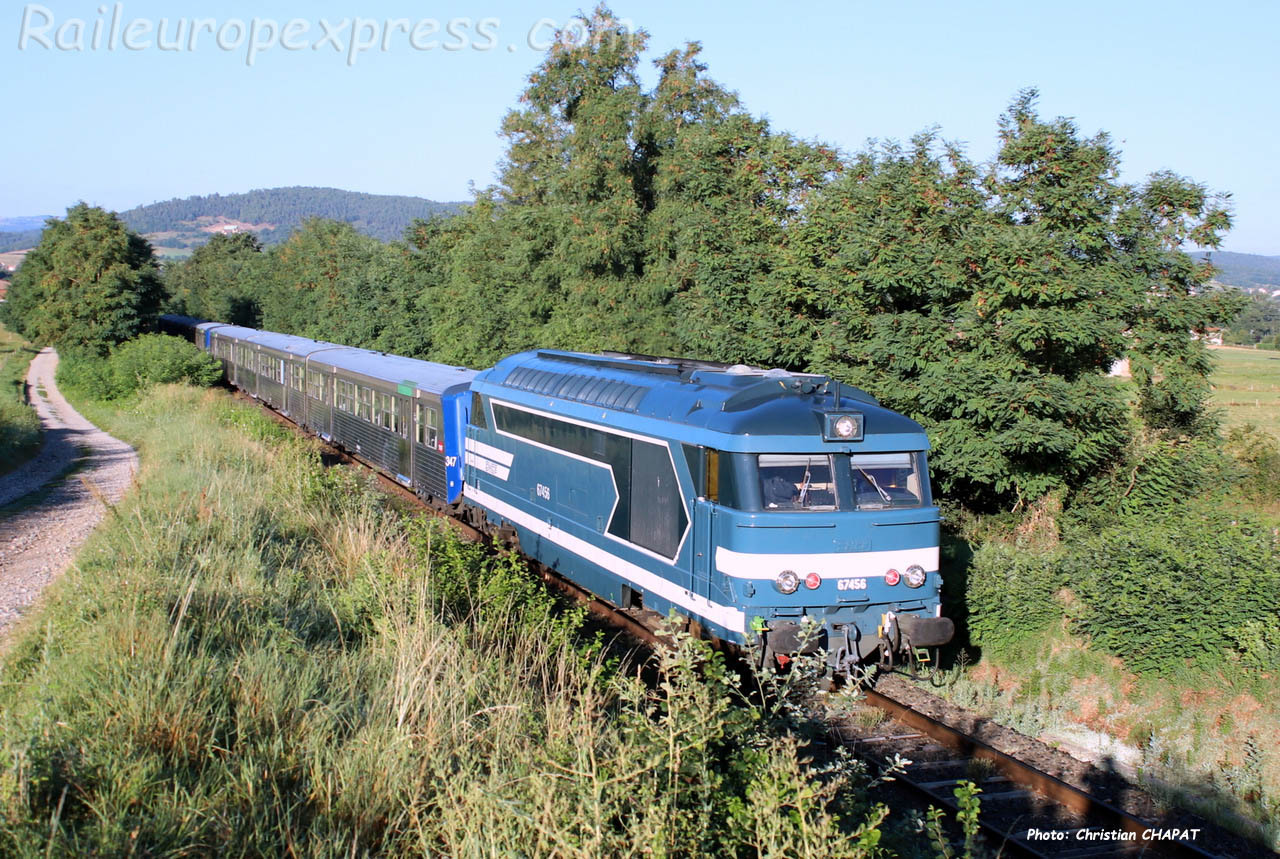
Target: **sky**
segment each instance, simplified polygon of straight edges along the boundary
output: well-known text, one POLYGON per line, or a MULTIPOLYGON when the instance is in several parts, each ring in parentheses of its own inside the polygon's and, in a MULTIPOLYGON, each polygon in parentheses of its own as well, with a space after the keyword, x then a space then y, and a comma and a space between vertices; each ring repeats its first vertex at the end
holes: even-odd
MULTIPOLYGON (((6 83, 0 142, 0 217, 59 214, 79 200, 117 210, 176 197, 298 184, 459 201, 492 182, 504 148, 497 129, 544 53, 553 31, 590 6, 568 2, 393 2, 389 0, 126 2, 47 0, 42 3, 6 3, 0 11, 0 79, 6 83)), ((916 0, 795 4, 613 1, 613 13, 650 33, 644 80, 657 80, 649 60, 689 41, 700 41, 708 73, 779 130, 855 152, 872 140, 902 140, 933 126, 981 162, 995 154, 997 119, 1021 88, 1038 87, 1042 117, 1071 116, 1085 134, 1107 131, 1122 153, 1122 178, 1137 183, 1154 170, 1170 170, 1232 196, 1235 225, 1223 244, 1227 251, 1280 255, 1280 109, 1280 4, 1269 2, 983 2, 916 0)))

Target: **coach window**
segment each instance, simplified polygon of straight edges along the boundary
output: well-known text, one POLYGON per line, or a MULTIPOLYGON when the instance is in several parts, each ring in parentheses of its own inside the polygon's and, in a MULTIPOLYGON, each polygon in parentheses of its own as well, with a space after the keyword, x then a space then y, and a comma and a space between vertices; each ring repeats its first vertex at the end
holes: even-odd
POLYGON ((359 399, 357 416, 369 421, 373 421, 373 397, 374 393, 371 388, 363 386, 359 386, 358 390, 359 394, 359 399))
POLYGON ((293 390, 300 392, 304 390, 304 368, 300 365, 290 364, 290 385, 293 390))
POLYGON ((336 383, 335 399, 337 408, 341 411, 349 413, 354 413, 355 403, 355 387, 352 383, 339 379, 336 383))
POLYGON ((429 406, 424 409, 426 420, 426 428, 423 430, 426 438, 426 443, 430 447, 435 447, 440 441, 440 413, 429 406))
POLYGON ((308 396, 316 400, 324 400, 324 377, 318 370, 307 370, 306 373, 308 396))
POLYGON ((376 395, 376 407, 377 415, 375 423, 384 428, 395 432, 399 431, 395 421, 394 399, 390 394, 379 392, 376 395))
POLYGON ((409 429, 407 417, 407 402, 395 396, 392 403, 393 407, 394 430, 403 438, 407 439, 409 436, 409 429))

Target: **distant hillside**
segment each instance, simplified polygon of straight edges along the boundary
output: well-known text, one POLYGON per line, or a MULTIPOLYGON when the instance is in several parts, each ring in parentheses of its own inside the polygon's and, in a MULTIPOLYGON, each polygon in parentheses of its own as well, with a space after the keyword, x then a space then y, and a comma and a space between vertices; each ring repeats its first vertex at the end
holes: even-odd
MULTIPOLYGON (((1266 286, 1280 288, 1280 256, 1270 256, 1216 251, 1211 254, 1213 264, 1220 270, 1216 278, 1221 283, 1245 288, 1266 286)), ((1200 258, 1207 256, 1206 252, 1198 252, 1191 255, 1200 258)))
MULTIPOLYGON (((267 245, 283 242, 306 218, 319 217, 351 223, 358 231, 385 241, 400 239, 412 220, 456 212, 461 203, 438 202, 418 197, 368 194, 329 188, 289 187, 255 190, 242 194, 197 196, 141 206, 119 213, 130 228, 146 236, 161 255, 182 256, 207 241, 215 232, 252 231, 267 245)), ((0 252, 31 247, 39 241, 40 228, 22 232, 0 233, 0 252)))
POLYGON ((37 232, 43 229, 44 222, 48 216, 24 216, 18 217, 0 218, 0 233, 37 232))

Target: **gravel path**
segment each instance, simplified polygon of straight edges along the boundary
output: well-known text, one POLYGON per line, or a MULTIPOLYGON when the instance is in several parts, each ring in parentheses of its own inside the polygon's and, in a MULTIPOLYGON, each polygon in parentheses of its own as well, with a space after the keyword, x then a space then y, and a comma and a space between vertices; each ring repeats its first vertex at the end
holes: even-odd
POLYGON ((44 587, 69 566, 77 550, 104 515, 107 504, 115 504, 131 485, 139 463, 135 449, 100 430, 73 409, 58 391, 53 377, 59 357, 52 349, 44 349, 31 363, 27 377, 31 398, 42 424, 44 442, 36 457, 16 471, 0 478, 0 508, 48 485, 50 490, 33 503, 0 510, 0 640, 36 599, 44 587), (75 474, 55 480, 77 462, 81 467, 75 474))

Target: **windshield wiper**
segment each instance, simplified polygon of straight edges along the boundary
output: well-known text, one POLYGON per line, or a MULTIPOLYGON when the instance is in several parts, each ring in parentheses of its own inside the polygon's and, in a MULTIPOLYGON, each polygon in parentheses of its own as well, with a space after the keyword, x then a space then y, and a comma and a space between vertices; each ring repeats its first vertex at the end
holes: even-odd
POLYGON ((805 506, 808 491, 811 484, 811 473, 807 465, 801 488, 799 492, 798 500, 799 506, 805 506))
POLYGON ((892 504, 892 497, 880 486, 873 476, 860 466, 854 465, 876 491, 886 504, 892 504))

